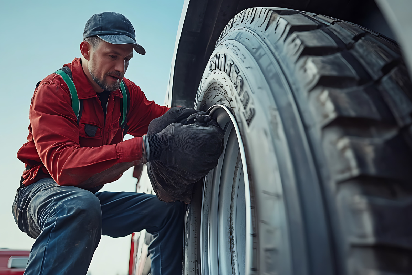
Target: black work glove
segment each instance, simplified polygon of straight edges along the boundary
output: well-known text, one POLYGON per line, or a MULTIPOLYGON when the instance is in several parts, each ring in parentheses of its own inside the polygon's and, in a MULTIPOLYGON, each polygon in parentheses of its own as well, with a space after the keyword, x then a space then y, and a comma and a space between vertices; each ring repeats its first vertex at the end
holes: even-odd
POLYGON ((158 133, 168 126, 169 124, 186 122, 186 119, 192 115, 197 113, 199 111, 197 111, 192 108, 178 107, 174 107, 170 109, 165 113, 165 114, 151 121, 149 125, 148 132, 147 134, 149 135, 153 134, 158 133))
POLYGON ((154 191, 159 199, 166 202, 181 201, 187 204, 191 202, 192 192, 194 185, 199 179, 190 175, 183 171, 176 169, 172 169, 165 166, 162 162, 159 161, 147 162, 147 172, 154 191))
POLYGON ((202 111, 197 111, 197 112, 192 114, 185 119, 180 122, 181 123, 185 125, 191 124, 195 124, 203 126, 207 126, 211 125, 216 126, 220 128, 217 124, 206 112, 202 111))
POLYGON ((147 164, 147 170, 151 183, 156 194, 159 199, 166 202, 181 201, 186 203, 190 203, 194 184, 200 180, 207 174, 209 170, 215 167, 223 147, 223 132, 217 123, 205 112, 201 111, 197 112, 191 109, 182 109, 173 109, 167 119, 158 118, 149 125, 148 133, 145 139, 145 145, 147 157, 149 161, 147 164), (201 134, 202 139, 195 138, 193 142, 201 143, 193 147, 202 149, 199 151, 189 149, 193 144, 187 146, 182 152, 176 151, 176 156, 172 156, 175 152, 169 150, 169 144, 186 143, 179 137, 185 134, 184 129, 188 129, 186 136, 188 138, 193 135, 201 134), (178 123, 173 124, 166 130, 168 126, 167 122, 179 119, 178 123), (170 133, 174 133, 176 127, 181 134, 172 137, 170 133), (185 160, 180 164, 176 160, 183 156, 185 160), (212 148, 216 154, 207 155, 212 152, 206 148, 212 148), (191 114, 187 116, 177 115, 178 113, 191 114), (212 140, 207 140, 207 135, 213 136, 212 140), (172 161, 168 162, 168 155, 173 157, 172 161), (175 142, 180 139, 182 142, 175 142), (203 161, 210 162, 205 164, 203 161), (189 165, 185 164, 189 161, 189 165), (188 159, 185 156, 189 155, 188 159), (202 152, 203 149, 206 153, 202 152))
POLYGON ((186 172, 197 178, 201 178, 217 165, 218 160, 223 150, 223 132, 214 120, 206 119, 209 122, 199 122, 185 125, 180 123, 173 123, 169 125, 159 133, 151 135, 147 135, 147 158, 148 162, 160 160, 167 168, 175 168, 186 172))

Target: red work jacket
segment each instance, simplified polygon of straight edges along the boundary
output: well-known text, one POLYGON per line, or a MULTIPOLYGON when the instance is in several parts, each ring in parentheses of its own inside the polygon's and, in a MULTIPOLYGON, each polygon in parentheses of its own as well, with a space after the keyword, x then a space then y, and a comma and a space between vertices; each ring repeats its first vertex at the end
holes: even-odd
MULTIPOLYGON (((26 169, 23 173, 22 184, 28 185, 42 178, 51 177, 60 185, 80 186, 92 176, 102 172, 119 163, 138 162, 142 155, 142 135, 146 134, 150 122, 155 118, 164 114, 169 109, 147 100, 141 89, 128 79, 123 79, 130 93, 129 110, 127 114, 127 133, 135 137, 123 142, 124 132, 119 123, 121 112, 122 93, 119 89, 110 93, 107 105, 106 121, 104 121, 103 109, 95 91, 83 71, 80 59, 76 58, 72 63, 66 64, 71 70, 78 96, 83 105, 81 116, 79 123, 72 108, 70 92, 68 87, 60 76, 56 74, 52 74, 46 77, 35 90, 31 102, 29 116, 30 122, 27 142, 18 150, 17 157, 26 165, 26 169), (85 131, 86 125, 92 125, 93 130, 90 137, 90 131, 85 131)), ((114 181, 122 175, 118 173, 105 177, 97 186, 114 181)))

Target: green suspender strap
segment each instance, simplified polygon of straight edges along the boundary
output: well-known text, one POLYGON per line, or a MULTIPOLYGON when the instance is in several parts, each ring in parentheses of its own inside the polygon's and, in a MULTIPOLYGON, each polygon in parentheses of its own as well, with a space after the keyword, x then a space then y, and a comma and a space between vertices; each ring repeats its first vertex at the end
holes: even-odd
POLYGON ((123 98, 123 107, 122 114, 123 114, 121 123, 121 127, 124 129, 126 125, 125 125, 127 113, 127 94, 125 86, 123 79, 120 84, 120 86, 123 98))
POLYGON ((63 70, 60 69, 55 72, 55 73, 60 75, 63 79, 69 88, 71 96, 72 102, 72 107, 75 114, 77 118, 79 118, 80 104, 80 102, 78 98, 77 91, 74 84, 72 80, 63 70))
MULTIPOLYGON (((77 91, 74 84, 72 80, 67 73, 60 69, 55 72, 55 73, 61 76, 69 88, 71 96, 72 102, 72 107, 75 114, 79 122, 80 102, 78 96, 77 91)), ((123 79, 120 84, 120 88, 122 93, 123 99, 122 116, 121 127, 124 129, 126 125, 127 107, 127 101, 128 101, 126 88, 123 79)))

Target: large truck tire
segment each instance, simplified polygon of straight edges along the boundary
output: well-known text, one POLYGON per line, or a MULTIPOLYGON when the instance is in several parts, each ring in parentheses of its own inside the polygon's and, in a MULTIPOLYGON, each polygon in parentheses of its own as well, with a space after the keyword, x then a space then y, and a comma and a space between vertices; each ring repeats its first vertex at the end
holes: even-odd
POLYGON ((216 168, 197 186, 192 203, 187 209, 184 274, 266 274, 303 275, 412 274, 412 85, 398 47, 394 42, 359 26, 328 17, 286 9, 274 8, 253 8, 242 11, 229 22, 216 43, 216 47, 205 69, 196 98, 195 107, 200 110, 209 110, 225 131, 225 149, 216 168))

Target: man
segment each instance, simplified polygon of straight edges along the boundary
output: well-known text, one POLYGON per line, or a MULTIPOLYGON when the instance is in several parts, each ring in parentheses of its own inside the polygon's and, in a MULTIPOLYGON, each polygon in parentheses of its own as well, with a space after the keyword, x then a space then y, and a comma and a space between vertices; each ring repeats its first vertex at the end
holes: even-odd
POLYGON ((145 54, 144 48, 136 43, 134 28, 127 18, 118 13, 106 12, 93 15, 86 24, 80 48, 82 56, 65 65, 65 69, 72 78, 80 102, 79 115, 74 112, 73 99, 69 87, 60 75, 53 73, 39 83, 32 98, 29 115, 30 121, 28 140, 18 152, 18 157, 26 166, 13 206, 13 214, 20 229, 36 240, 32 248, 28 265, 25 274, 85 274, 102 234, 114 237, 120 237, 145 229, 155 236, 149 248, 152 260, 152 274, 181 274, 184 208, 181 202, 166 203, 159 200, 153 195, 132 193, 96 192, 106 183, 117 180, 129 167, 153 160, 172 160, 178 164, 182 163, 182 152, 170 159, 170 153, 164 148, 178 148, 178 136, 170 133, 182 133, 182 128, 176 122, 196 113, 193 109, 179 108, 170 110, 147 100, 140 88, 123 76, 135 51, 140 54, 145 54), (145 136, 150 122, 156 118, 169 127, 153 135, 145 136), (124 103, 120 85, 122 79, 128 91, 126 124, 122 124, 124 103), (133 135, 133 139, 122 141, 125 133, 133 135))

